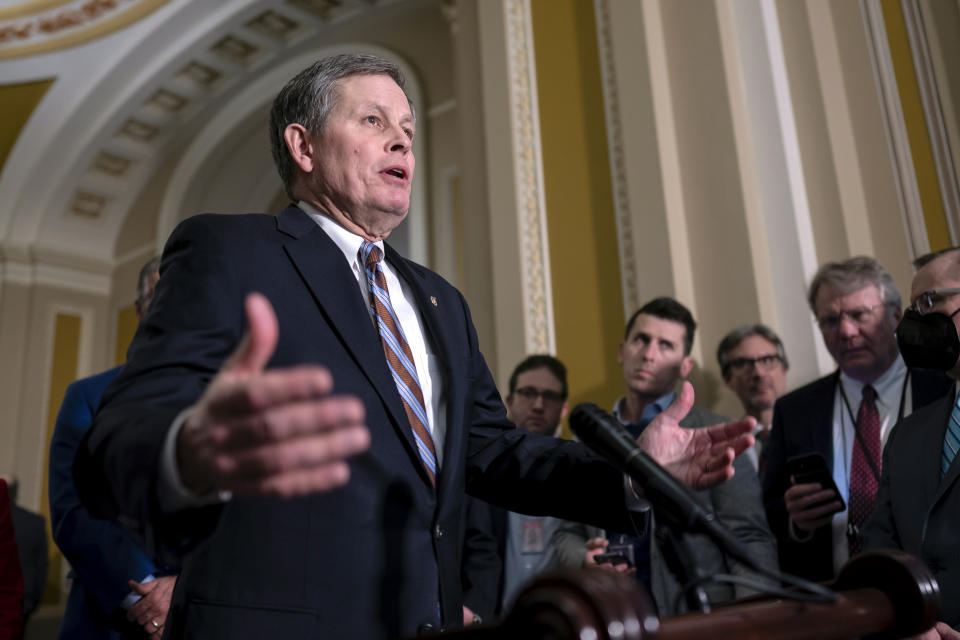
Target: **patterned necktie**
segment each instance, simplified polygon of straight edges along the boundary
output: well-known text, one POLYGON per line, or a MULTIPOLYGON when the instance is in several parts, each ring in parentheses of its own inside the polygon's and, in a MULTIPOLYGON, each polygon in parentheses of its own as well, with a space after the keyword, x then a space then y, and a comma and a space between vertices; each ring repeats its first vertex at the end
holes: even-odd
POLYGON ((946 430, 941 461, 941 477, 946 474, 957 453, 960 448, 960 398, 958 398, 958 403, 954 405, 946 430))
POLYGON ((375 244, 364 241, 359 251, 360 261, 365 267, 367 281, 371 296, 371 305, 375 314, 385 356, 411 426, 419 455, 432 484, 436 484, 437 463, 433 440, 427 427, 428 422, 422 393, 413 356, 390 300, 386 279, 381 263, 381 250, 375 244))
POLYGON ((848 517, 849 527, 848 544, 851 557, 860 551, 862 544, 860 530, 873 510, 878 484, 877 479, 871 466, 869 460, 873 460, 879 472, 881 462, 880 421, 876 403, 877 392, 869 384, 863 388, 863 397, 857 416, 856 428, 861 437, 855 440, 852 457, 849 490, 849 506, 848 517))

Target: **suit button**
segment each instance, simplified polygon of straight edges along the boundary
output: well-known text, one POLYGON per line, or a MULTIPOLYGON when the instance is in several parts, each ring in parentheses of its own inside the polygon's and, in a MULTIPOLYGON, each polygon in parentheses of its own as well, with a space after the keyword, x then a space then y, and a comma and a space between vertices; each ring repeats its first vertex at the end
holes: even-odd
POLYGON ((435 525, 433 533, 436 540, 437 539, 438 540, 443 537, 444 533, 443 529, 441 528, 439 524, 438 524, 436 525, 435 525))
POLYGON ((437 633, 437 628, 434 624, 429 622, 421 623, 417 628, 417 636, 426 636, 433 635, 437 633))

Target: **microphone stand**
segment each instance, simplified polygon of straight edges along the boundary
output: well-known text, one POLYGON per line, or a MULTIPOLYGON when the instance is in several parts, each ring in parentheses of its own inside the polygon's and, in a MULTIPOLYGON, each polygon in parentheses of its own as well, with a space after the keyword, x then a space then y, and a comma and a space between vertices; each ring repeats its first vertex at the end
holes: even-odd
POLYGON ((664 556, 668 569, 679 581, 690 612, 697 611, 708 614, 711 610, 710 603, 703 585, 706 574, 697 564, 687 534, 679 530, 668 520, 664 520, 661 526, 658 522, 655 534, 658 544, 663 551, 664 556))

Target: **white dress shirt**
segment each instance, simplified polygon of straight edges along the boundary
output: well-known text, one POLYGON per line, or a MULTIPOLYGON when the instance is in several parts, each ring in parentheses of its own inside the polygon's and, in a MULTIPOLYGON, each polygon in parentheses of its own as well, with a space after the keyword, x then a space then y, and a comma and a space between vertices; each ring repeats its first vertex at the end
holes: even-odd
MULTIPOLYGON (((833 477, 844 501, 849 504, 850 471, 854 444, 856 440, 855 421, 861 404, 864 384, 841 372, 839 385, 835 392, 833 416, 833 477), (844 393, 849 404, 844 401, 844 393)), ((877 393, 876 404, 880 420, 881 436, 881 451, 899 415, 906 416, 912 412, 911 384, 907 377, 907 367, 899 355, 894 363, 871 385, 877 393)), ((848 510, 833 515, 832 534, 834 569, 837 573, 849 558, 847 534, 848 510)), ((881 461, 875 460, 879 471, 881 461)))

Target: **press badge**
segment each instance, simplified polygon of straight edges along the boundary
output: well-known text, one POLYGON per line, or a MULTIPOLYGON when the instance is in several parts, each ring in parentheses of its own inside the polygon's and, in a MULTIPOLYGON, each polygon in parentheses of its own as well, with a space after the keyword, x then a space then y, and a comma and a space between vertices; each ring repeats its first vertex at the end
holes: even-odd
POLYGON ((521 553, 542 553, 545 547, 542 518, 534 520, 526 520, 522 522, 522 540, 521 553))

